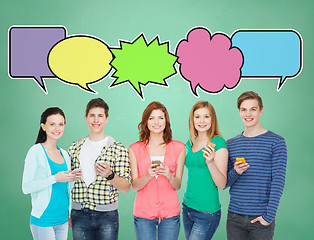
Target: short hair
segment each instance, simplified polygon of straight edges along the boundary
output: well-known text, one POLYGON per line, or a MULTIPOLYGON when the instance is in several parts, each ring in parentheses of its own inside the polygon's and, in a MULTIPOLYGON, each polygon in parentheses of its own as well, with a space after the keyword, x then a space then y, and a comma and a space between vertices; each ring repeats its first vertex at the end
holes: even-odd
POLYGON ((261 97, 256 93, 252 91, 248 91, 243 93, 238 97, 237 104, 238 109, 240 109, 240 107, 243 101, 251 99, 253 99, 257 100, 258 104, 261 110, 262 108, 263 110, 263 105, 261 97))
POLYGON ((200 101, 196 103, 195 103, 191 109, 190 111, 189 118, 189 139, 191 143, 194 143, 195 138, 198 136, 198 132, 196 129, 194 125, 194 112, 199 109, 203 108, 207 108, 209 112, 211 119, 211 126, 209 130, 207 131, 207 135, 210 140, 214 137, 217 136, 221 136, 221 134, 218 126, 218 122, 214 107, 207 101, 200 101))
POLYGON ((142 121, 138 124, 139 134, 139 139, 140 141, 148 143, 149 142, 150 132, 147 125, 148 120, 153 110, 160 110, 164 113, 166 122, 166 124, 165 128, 163 132, 163 136, 164 144, 165 144, 169 143, 172 139, 172 131, 171 129, 169 115, 165 106, 159 102, 154 101, 149 104, 144 111, 142 117, 142 121))
POLYGON ((104 109, 106 117, 108 117, 109 113, 109 108, 106 102, 101 98, 97 98, 90 100, 87 105, 86 107, 85 116, 87 116, 89 112, 92 108, 98 108, 96 107, 102 108, 104 109))

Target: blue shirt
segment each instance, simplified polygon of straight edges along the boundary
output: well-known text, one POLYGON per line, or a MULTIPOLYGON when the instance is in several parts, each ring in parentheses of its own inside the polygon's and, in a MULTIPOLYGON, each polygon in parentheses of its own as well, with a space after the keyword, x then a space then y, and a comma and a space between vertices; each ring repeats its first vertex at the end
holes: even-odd
MULTIPOLYGON (((45 227, 53 226, 57 225, 62 224, 68 221, 69 211, 68 205, 69 207, 68 187, 66 182, 57 182, 52 185, 52 191, 50 200, 48 206, 40 218, 37 218, 31 215, 31 224, 38 226, 45 227)), ((41 145, 45 152, 51 171, 51 175, 54 175, 61 171, 67 171, 67 166, 65 161, 60 164, 56 163, 49 158, 42 144, 41 145)), ((62 155, 61 151, 60 152, 62 155)))
POLYGON ((226 188, 230 186, 230 198, 229 211, 239 214, 255 216, 262 216, 264 220, 270 223, 275 219, 276 213, 283 190, 285 182, 285 178, 287 158, 287 150, 284 138, 268 130, 266 133, 253 137, 245 137, 242 133, 227 141, 229 149, 228 176, 226 188), (244 158, 250 166, 242 175, 238 175, 234 169, 234 163, 237 158, 244 158))

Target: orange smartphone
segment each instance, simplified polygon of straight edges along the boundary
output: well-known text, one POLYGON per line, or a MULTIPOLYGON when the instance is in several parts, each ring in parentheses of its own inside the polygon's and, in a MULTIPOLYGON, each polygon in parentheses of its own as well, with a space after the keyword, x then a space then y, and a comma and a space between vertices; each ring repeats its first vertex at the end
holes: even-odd
POLYGON ((215 148, 216 144, 211 142, 209 142, 207 146, 209 146, 213 148, 215 148))
POLYGON ((236 158, 236 161, 241 161, 244 165, 246 163, 245 158, 236 158))

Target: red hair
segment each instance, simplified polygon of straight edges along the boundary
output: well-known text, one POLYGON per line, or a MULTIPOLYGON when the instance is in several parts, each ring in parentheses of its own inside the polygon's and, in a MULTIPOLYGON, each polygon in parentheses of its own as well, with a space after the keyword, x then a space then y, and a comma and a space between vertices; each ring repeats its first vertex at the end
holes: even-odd
POLYGON ((142 120, 138 125, 139 133, 139 139, 140 141, 148 143, 149 142, 150 132, 147 126, 147 123, 150 116, 154 109, 155 110, 160 110, 164 113, 166 122, 166 125, 164 130, 163 133, 164 144, 165 144, 169 143, 172 139, 172 132, 170 124, 169 115, 165 106, 159 102, 155 101, 149 104, 144 111, 142 116, 142 120))

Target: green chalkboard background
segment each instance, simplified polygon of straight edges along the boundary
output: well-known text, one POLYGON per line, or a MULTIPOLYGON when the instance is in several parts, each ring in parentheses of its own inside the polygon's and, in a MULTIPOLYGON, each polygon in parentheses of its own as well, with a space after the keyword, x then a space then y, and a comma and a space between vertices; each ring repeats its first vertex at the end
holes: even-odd
MULTIPOLYGON (((31 239, 29 220, 31 207, 30 196, 22 193, 21 186, 24 161, 27 151, 34 143, 39 127, 40 114, 49 106, 58 106, 65 111, 67 119, 66 132, 58 144, 66 150, 72 141, 87 135, 88 131, 84 119, 84 110, 87 102, 94 97, 102 97, 110 105, 110 117, 105 133, 113 136, 127 146, 138 140, 137 126, 144 108, 152 101, 156 100, 165 104, 169 110, 174 139, 186 142, 188 134, 187 120, 190 108, 197 100, 207 100, 212 103, 217 112, 220 128, 224 138, 229 139, 242 131, 243 127, 236 108, 236 99, 243 92, 249 90, 257 91, 264 100, 264 113, 261 120, 264 127, 285 137, 288 148, 288 162, 285 188, 276 219, 275 239, 312 239, 314 234, 312 215, 314 211, 313 171, 314 163, 312 150, 314 129, 313 124, 314 111, 313 84, 313 44, 313 10, 314 4, 309 1, 255 1, 243 0, 233 1, 193 0, 128 1, 124 0, 116 1, 97 0, 89 1, 73 0, 61 1, 12 0, 0 2, 0 129, 1 142, 0 147, 0 195, 0 239, 31 239), (150 42, 157 34, 162 41, 170 41, 170 50, 174 53, 176 44, 195 26, 205 26, 212 32, 223 32, 230 35, 238 29, 296 29, 303 37, 303 70, 298 77, 287 81, 280 92, 276 91, 278 79, 243 79, 236 89, 223 91, 219 94, 209 94, 198 88, 199 98, 191 94, 188 83, 178 74, 168 80, 168 88, 150 84, 143 88, 145 101, 141 100, 128 83, 108 90, 113 79, 108 77, 91 86, 99 95, 86 92, 75 86, 67 85, 55 79, 46 79, 47 96, 32 79, 11 79, 8 74, 8 29, 13 25, 62 25, 66 27, 68 35, 79 34, 90 34, 103 40, 111 47, 118 46, 118 39, 133 41, 142 31, 150 42)), ((119 201, 120 226, 119 239, 135 239, 132 211, 135 194, 132 189, 128 194, 121 193, 119 201)), ((220 191, 223 215, 214 239, 226 239, 225 226, 229 195, 228 190, 220 191)), ((185 190, 187 176, 185 171, 182 188, 178 193, 181 201, 185 190)), ((183 225, 179 237, 184 240, 183 225)))

